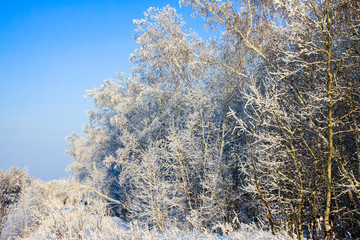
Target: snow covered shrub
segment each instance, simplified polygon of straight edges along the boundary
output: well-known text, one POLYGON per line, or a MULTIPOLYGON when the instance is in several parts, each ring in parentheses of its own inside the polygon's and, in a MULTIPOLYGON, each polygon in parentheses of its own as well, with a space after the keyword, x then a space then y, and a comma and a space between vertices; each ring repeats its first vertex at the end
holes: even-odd
POLYGON ((9 212, 14 205, 19 201, 21 194, 26 187, 30 184, 30 178, 26 171, 13 167, 6 171, 0 169, 0 234, 3 227, 2 222, 6 217, 9 212))
POLYGON ((46 215, 46 221, 44 221, 36 232, 32 234, 33 239, 46 238, 84 239, 107 239, 121 236, 120 225, 121 220, 108 216, 107 212, 109 203, 104 198, 85 186, 71 183, 64 181, 58 181, 46 185, 49 191, 46 193, 45 200, 47 208, 46 215))
POLYGON ((16 206, 12 210, 9 214, 4 223, 4 229, 0 236, 1 239, 15 239, 19 238, 42 239, 48 238, 53 239, 98 239, 121 238, 121 233, 120 228, 122 223, 121 219, 109 217, 107 211, 109 202, 102 196, 85 186, 65 181, 55 181, 47 183, 39 180, 33 180, 32 184, 22 195, 16 206))
POLYGON ((44 195, 43 182, 36 179, 32 179, 29 185, 22 193, 19 197, 18 201, 11 210, 3 222, 3 230, 0 236, 1 239, 13 239, 21 237, 21 238, 29 236, 38 226, 44 220, 44 216, 46 211, 46 206, 44 200, 44 195))

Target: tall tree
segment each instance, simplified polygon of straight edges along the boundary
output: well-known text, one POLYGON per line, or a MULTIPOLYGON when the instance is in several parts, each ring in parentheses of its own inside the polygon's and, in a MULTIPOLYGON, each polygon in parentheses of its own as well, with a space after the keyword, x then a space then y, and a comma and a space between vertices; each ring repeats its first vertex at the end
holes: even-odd
POLYGON ((349 167, 358 165, 357 147, 351 142, 357 143, 357 127, 359 119, 358 79, 359 55, 359 5, 353 1, 277 1, 275 6, 283 11, 285 16, 272 23, 278 34, 278 41, 282 41, 281 45, 276 45, 273 49, 279 52, 273 52, 267 79, 261 86, 256 78, 250 88, 243 91, 243 95, 248 100, 245 109, 249 122, 238 116, 239 128, 248 133, 250 137, 250 156, 248 166, 252 170, 250 174, 256 192, 263 201, 268 211, 269 223, 273 221, 273 213, 278 213, 285 214, 280 218, 289 220, 288 228, 296 233, 301 240, 305 231, 318 238, 322 231, 329 240, 332 236, 342 237, 346 236, 345 225, 357 230, 349 234, 357 237, 359 226, 356 220, 358 216, 356 204, 359 200, 357 193, 356 178, 358 167, 349 167), (325 220, 318 226, 318 219, 325 220), (350 204, 347 199, 352 199, 350 204))

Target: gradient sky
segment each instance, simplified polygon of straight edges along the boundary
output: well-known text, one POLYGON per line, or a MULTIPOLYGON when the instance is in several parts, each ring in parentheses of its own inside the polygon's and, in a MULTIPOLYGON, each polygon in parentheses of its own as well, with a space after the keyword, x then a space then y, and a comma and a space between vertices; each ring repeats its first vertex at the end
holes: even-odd
POLYGON ((138 47, 133 40, 135 26, 132 20, 142 18, 144 11, 151 6, 160 7, 168 5, 176 7, 190 27, 196 30, 202 29, 203 24, 199 19, 193 20, 190 16, 192 10, 186 7, 179 8, 178 0, 163 1, 159 0, 62 0, 0 0, 0 7, 0 169, 7 169, 11 166, 26 167, 30 175, 45 180, 49 180, 69 177, 64 168, 73 161, 65 155, 66 145, 65 137, 74 132, 80 133, 83 124, 87 123, 86 111, 92 107, 91 103, 84 98, 85 91, 100 86, 105 78, 115 78, 117 72, 129 73, 129 55, 138 47))

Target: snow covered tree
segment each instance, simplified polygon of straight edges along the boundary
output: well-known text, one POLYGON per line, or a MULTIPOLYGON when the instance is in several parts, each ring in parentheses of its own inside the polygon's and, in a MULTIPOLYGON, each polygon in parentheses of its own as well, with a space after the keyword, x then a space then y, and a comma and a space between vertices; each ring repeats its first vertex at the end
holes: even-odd
POLYGON ((209 225, 216 221, 224 221, 231 222, 233 218, 233 210, 239 208, 235 203, 237 175, 230 177, 237 168, 234 164, 234 159, 229 150, 232 139, 230 123, 225 116, 232 101, 233 89, 229 89, 231 84, 225 81, 221 82, 216 81, 224 71, 212 68, 210 63, 214 62, 214 56, 220 52, 219 48, 212 43, 205 42, 192 33, 184 33, 182 29, 184 24, 173 8, 166 7, 161 10, 150 8, 143 19, 134 21, 138 25, 136 40, 140 46, 131 57, 135 65, 132 71, 132 76, 128 79, 121 76, 118 80, 107 80, 101 88, 88 92, 88 96, 94 100, 97 109, 89 112, 90 125, 84 128, 85 137, 74 135, 69 138, 70 153, 75 161, 69 168, 79 181, 107 192, 113 197, 110 187, 115 185, 119 194, 114 197, 124 202, 124 211, 126 218, 146 220, 150 226, 164 230, 163 220, 176 217, 180 222, 187 222, 191 214, 207 220, 189 224, 198 226, 209 225))
POLYGON ((253 83, 242 93, 247 102, 245 106, 245 116, 236 116, 239 124, 238 128, 247 133, 250 138, 248 165, 243 170, 251 170, 248 174, 252 180, 248 188, 260 197, 268 213, 267 218, 272 226, 287 227, 282 221, 287 218, 289 231, 294 231, 301 240, 304 233, 317 238, 323 234, 328 240, 333 236, 342 238, 348 235, 357 236, 359 228, 358 216, 356 204, 359 200, 357 183, 358 159, 356 146, 357 138, 357 127, 359 119, 359 87, 357 77, 359 66, 359 5, 353 1, 277 1, 274 6, 283 11, 282 18, 275 20, 272 25, 278 34, 277 40, 281 44, 267 46, 273 53, 266 79, 261 85, 255 76, 253 83), (345 226, 354 230, 348 233, 345 226))
POLYGON ((313 238, 359 236, 358 206, 359 202, 359 92, 359 3, 350 0, 274 1, 259 0, 233 1, 184 0, 180 3, 193 7, 195 13, 205 18, 209 28, 221 28, 223 33, 221 38, 205 42, 193 33, 184 31, 184 23, 172 7, 160 9, 150 8, 143 19, 135 21, 137 28, 136 41, 140 46, 130 58, 134 64, 131 77, 107 80, 101 88, 88 92, 88 96, 95 102, 95 109, 89 112, 90 124, 84 127, 84 136, 73 135, 69 140, 69 152, 75 162, 68 168, 77 180, 121 201, 121 214, 127 219, 144 223, 147 227, 162 231, 175 223, 192 228, 213 227, 218 223, 239 225, 237 221, 253 222, 264 228, 270 228, 274 234, 284 229, 301 239, 306 235, 313 238))

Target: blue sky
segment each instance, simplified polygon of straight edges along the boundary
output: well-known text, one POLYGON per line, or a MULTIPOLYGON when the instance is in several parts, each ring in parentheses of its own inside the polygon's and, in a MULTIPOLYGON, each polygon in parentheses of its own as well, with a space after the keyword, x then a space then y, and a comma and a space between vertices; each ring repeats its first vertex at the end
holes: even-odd
POLYGON ((46 180, 56 179, 68 176, 64 169, 72 160, 65 155, 66 145, 65 137, 74 132, 80 133, 83 124, 87 122, 86 110, 90 109, 93 105, 84 98, 85 91, 100 86, 105 78, 115 78, 117 72, 129 73, 129 55, 138 47, 133 40, 134 28, 133 19, 143 18, 143 13, 149 6, 160 7, 168 4, 178 9, 186 22, 190 22, 189 26, 196 30, 202 28, 202 23, 190 17, 191 9, 184 7, 180 8, 177 0, 164 1, 158 0, 102 0, 53 0, 49 1, 27 0, 20 1, 14 0, 0 0, 0 165, 0 169, 7 169, 11 166, 26 167, 31 175, 46 180))

